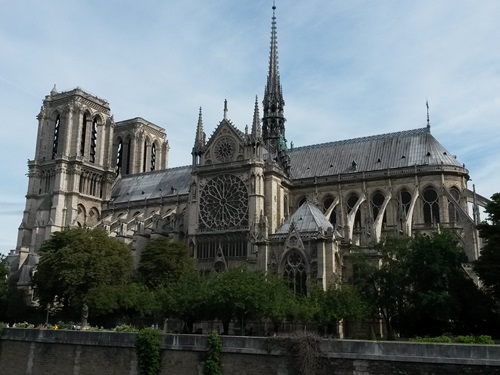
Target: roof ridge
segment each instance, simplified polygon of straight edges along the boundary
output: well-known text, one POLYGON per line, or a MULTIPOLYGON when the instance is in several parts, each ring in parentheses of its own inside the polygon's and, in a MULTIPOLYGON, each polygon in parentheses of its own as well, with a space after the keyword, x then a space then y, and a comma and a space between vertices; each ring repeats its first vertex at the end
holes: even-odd
POLYGON ((172 167, 170 168, 157 170, 151 171, 147 171, 138 173, 130 174, 123 176, 122 175, 122 179, 131 178, 143 175, 151 175, 165 173, 174 170, 189 169, 193 167, 190 165, 185 165, 183 166, 172 167))
POLYGON ((288 151, 293 152, 299 150, 324 147, 342 144, 354 143, 385 138, 391 136, 396 136, 401 135, 405 136, 419 134, 424 133, 428 133, 427 128, 416 128, 418 129, 413 129, 395 132, 374 135, 348 139, 335 141, 302 146, 291 149, 288 151))

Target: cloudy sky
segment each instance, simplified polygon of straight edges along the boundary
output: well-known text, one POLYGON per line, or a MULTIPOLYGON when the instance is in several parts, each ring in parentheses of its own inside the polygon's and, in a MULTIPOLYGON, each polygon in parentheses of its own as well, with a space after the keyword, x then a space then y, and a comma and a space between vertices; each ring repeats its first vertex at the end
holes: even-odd
MULTIPOLYGON (((227 0, 141 0, 86 0, 32 0, 16 1, 0 0, 0 112, 2 135, 0 139, 0 254, 15 247, 27 186, 27 160, 33 158, 37 125, 36 116, 44 98, 56 83, 58 91, 67 91, 79 86, 88 92, 108 100, 115 120, 142 117, 166 129, 171 148, 170 167, 190 164, 190 150, 193 144, 199 106, 203 108, 204 129, 209 136, 222 118, 224 98, 228 100, 229 118, 241 129, 251 124, 255 95, 262 97, 267 72, 272 0, 233 1, 227 0)), ((276 0, 280 70, 286 105, 287 139, 298 146, 423 127, 426 123, 425 99, 429 99, 432 134, 467 167, 478 192, 488 197, 500 190, 499 156, 500 132, 500 1, 496 0, 334 0, 276 0)))

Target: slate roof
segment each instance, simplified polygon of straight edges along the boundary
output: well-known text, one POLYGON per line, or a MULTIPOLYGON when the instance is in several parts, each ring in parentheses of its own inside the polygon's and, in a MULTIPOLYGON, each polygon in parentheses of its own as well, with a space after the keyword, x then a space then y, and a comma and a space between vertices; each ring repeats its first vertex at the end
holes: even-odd
POLYGON ((113 189, 111 197, 114 203, 121 203, 129 201, 136 201, 146 199, 151 199, 170 196, 178 194, 188 194, 191 180, 191 166, 183 166, 165 170, 142 173, 122 177, 122 178, 113 189), (172 188, 176 189, 173 192, 172 188))
MULTIPOLYGON (((428 128, 410 130, 300 147, 289 150, 292 178, 296 179, 317 177, 359 172, 365 172, 398 168, 412 167, 416 165, 445 165, 463 168, 462 164, 452 155, 433 137, 428 128)), ((188 193, 191 179, 192 166, 183 166, 165 170, 149 172, 122 177, 113 189, 112 198, 115 203, 119 203, 164 197, 171 195, 188 193), (172 193, 172 187, 177 190, 172 193)), ((229 123, 236 131, 236 128, 229 123)))
POLYGON ((427 127, 411 130, 391 133, 307 146, 295 148, 289 151, 292 178, 297 179, 340 174, 352 172, 363 172, 396 168, 400 168, 418 165, 448 165, 462 167, 461 163, 456 160, 430 133, 427 127))
POLYGON ((286 223, 278 229, 277 233, 288 233, 290 228, 290 223, 293 222, 298 232, 310 232, 319 231, 323 232, 333 228, 332 224, 329 221, 317 207, 313 203, 306 201, 299 207, 291 217, 289 223, 286 223))

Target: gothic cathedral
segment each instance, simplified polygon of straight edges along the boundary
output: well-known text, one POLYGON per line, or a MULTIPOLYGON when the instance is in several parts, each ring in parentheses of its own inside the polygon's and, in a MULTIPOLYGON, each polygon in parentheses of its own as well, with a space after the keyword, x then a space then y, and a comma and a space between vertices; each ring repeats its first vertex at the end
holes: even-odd
POLYGON ((261 110, 256 98, 251 129, 240 130, 227 117, 227 102, 222 119, 209 139, 205 137, 201 108, 194 136, 191 165, 168 169, 169 144, 164 129, 142 118, 114 122, 108 102, 78 89, 59 93, 55 87, 45 99, 38 117, 38 131, 35 158, 28 162, 29 179, 25 210, 19 230, 17 246, 8 257, 13 268, 17 269, 19 286, 27 285, 38 260, 37 251, 53 232, 76 227, 104 227, 110 235, 128 244, 138 260, 149 239, 164 235, 185 242, 203 271, 221 271, 245 262, 250 268, 284 275, 297 293, 303 293, 308 278, 324 285, 350 273, 349 249, 352 245, 367 247, 388 235, 410 235, 446 229, 454 231, 471 261, 477 258, 481 244, 476 230, 478 207, 486 204, 488 200, 468 189, 469 171, 431 135, 429 123, 423 128, 295 148, 287 143, 285 132, 284 97, 279 75, 276 19, 273 6, 269 67, 261 110))

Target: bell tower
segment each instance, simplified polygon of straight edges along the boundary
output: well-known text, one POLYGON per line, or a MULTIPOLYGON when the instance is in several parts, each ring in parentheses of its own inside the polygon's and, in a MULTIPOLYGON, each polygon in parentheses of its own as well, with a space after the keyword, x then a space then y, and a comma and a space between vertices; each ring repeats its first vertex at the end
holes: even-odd
POLYGON ((47 97, 46 95, 38 117, 38 129, 35 158, 28 161, 29 176, 28 191, 26 197, 26 205, 18 234, 17 251, 36 253, 44 240, 48 239, 53 232, 72 227, 93 227, 100 221, 102 202, 108 198, 112 183, 115 178, 114 165, 111 155, 114 123, 110 113, 109 104, 104 100, 85 92, 79 88, 70 91, 58 93, 55 86, 47 97))

